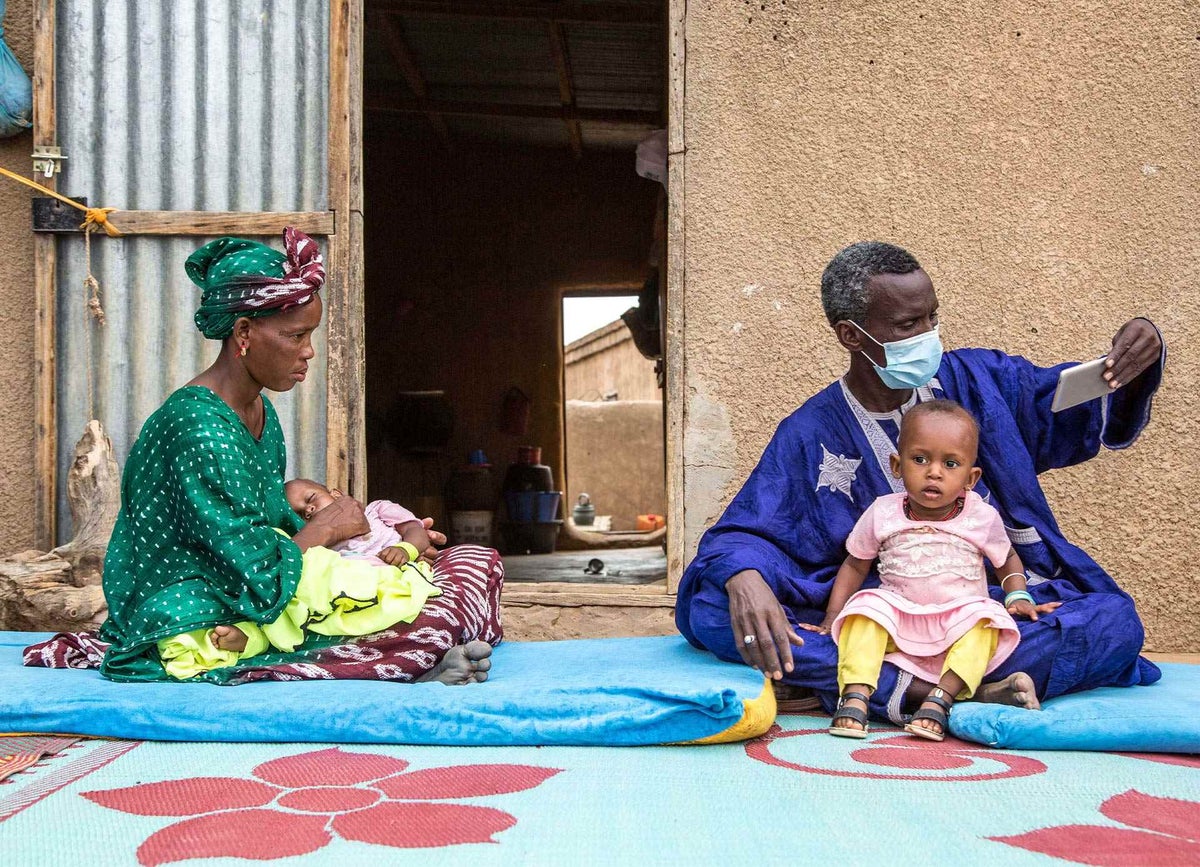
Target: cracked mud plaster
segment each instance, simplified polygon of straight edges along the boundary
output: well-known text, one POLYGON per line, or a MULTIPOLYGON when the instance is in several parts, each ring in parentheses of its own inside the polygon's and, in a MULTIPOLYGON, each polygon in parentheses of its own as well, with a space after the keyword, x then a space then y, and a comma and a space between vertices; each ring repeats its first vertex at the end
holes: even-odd
POLYGON ((735 478, 736 449, 728 411, 725 405, 710 394, 707 383, 701 382, 690 387, 685 434, 685 514, 684 541, 689 560, 702 534, 720 515, 731 486, 741 481, 735 478))

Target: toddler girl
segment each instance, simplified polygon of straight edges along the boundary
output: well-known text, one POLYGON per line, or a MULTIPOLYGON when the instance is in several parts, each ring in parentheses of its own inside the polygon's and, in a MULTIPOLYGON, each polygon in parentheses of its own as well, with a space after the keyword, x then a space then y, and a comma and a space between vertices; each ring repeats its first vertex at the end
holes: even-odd
MULTIPOLYGON (((818 626, 800 624, 806 630, 831 633, 839 651, 838 671, 839 701, 829 732, 840 737, 863 738, 867 733, 867 703, 885 659, 935 686, 904 729, 916 736, 940 742, 944 738, 953 701, 972 698, 985 675, 1001 664, 1016 648, 1020 635, 1011 614, 1037 620, 1037 612, 1057 605, 1036 606, 1026 588, 1023 566, 1008 538, 999 513, 971 490, 982 474, 975 466, 979 432, 975 420, 957 402, 937 400, 916 404, 903 418, 896 454, 891 457, 892 474, 903 479, 905 491, 880 497, 861 515, 845 544, 848 554, 833 583, 824 622, 818 626), (989 597, 983 557, 993 565, 1006 596, 1003 606, 989 597), (881 585, 875 589, 859 589, 876 559, 881 585)), ((1025 676, 1028 706, 1037 707, 1031 681, 1025 676)))

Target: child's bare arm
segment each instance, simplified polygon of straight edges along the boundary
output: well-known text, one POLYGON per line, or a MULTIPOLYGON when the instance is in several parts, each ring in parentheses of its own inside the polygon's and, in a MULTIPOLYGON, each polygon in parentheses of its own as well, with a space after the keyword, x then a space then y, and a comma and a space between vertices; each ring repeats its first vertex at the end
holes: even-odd
POLYGON ((1004 564, 997 570, 1000 577, 1001 590, 1005 593, 1005 607, 1011 615, 1037 621, 1039 613, 1048 613, 1060 606, 1062 602, 1055 602, 1036 604, 1028 593, 1024 567, 1014 548, 1010 550, 1009 555, 1004 564), (1017 594, 1016 598, 1012 598, 1009 594, 1017 594))
POLYGON ((809 631, 828 633, 834 621, 851 596, 860 589, 869 571, 873 561, 863 559, 848 555, 839 569, 832 587, 825 617, 821 624, 817 625, 800 623, 800 627, 809 631))
MULTIPOLYGON (((430 547, 430 537, 422 521, 410 521, 398 525, 394 527, 401 537, 401 541, 410 545, 417 553, 417 558, 430 547)), ((402 566, 416 557, 410 556, 410 551, 403 547, 394 546, 383 549, 377 556, 386 563, 398 567, 402 566)))
POLYGON ((419 554, 425 552, 431 545, 430 537, 422 521, 417 520, 398 525, 394 528, 401 534, 402 540, 414 546, 419 554))

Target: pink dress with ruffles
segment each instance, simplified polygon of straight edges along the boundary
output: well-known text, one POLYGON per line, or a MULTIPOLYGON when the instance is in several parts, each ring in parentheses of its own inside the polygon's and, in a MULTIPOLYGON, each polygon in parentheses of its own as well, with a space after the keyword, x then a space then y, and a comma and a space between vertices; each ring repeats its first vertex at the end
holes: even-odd
POLYGON ((862 514, 847 540, 846 549, 851 555, 868 561, 877 558, 881 587, 857 591, 849 600, 832 625, 831 634, 836 643, 844 618, 856 614, 868 617, 886 629, 898 649, 884 659, 932 684, 940 679, 947 650, 980 621, 1000 632, 997 649, 986 669, 990 673, 1014 651, 1020 638, 1017 626, 1003 606, 988 596, 983 556, 997 568, 1006 561, 1012 547, 998 512, 969 490, 961 513, 948 521, 911 520, 904 514, 904 493, 881 496, 862 514))

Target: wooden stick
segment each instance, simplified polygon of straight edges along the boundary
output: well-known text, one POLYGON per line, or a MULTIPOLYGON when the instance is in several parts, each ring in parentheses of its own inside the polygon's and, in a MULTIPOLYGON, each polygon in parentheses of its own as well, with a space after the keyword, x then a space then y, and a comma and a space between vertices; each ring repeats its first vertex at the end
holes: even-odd
MULTIPOLYGON (((405 38, 402 27, 393 16, 377 13, 372 20, 381 32, 394 62, 402 74, 410 90, 419 101, 428 100, 428 89, 405 38)), ((448 145, 450 141, 450 133, 443 117, 435 112, 427 110, 425 113, 435 131, 444 144, 448 145)))
MULTIPOLYGON (((55 312, 56 242, 52 235, 37 235, 34 239, 34 329, 33 348, 35 360, 34 397, 34 544, 43 551, 53 547, 56 538, 57 426, 55 390, 56 386, 55 312)), ((52 146, 56 143, 55 60, 56 0, 38 0, 35 7, 33 92, 34 100, 34 121, 33 140, 35 147, 52 146)), ((44 187, 56 190, 57 176, 38 178, 44 187)))
MULTIPOLYGON (((335 230, 335 214, 331 211, 297 212, 245 212, 117 210, 107 216, 123 235, 180 235, 197 236, 216 235, 263 236, 280 234, 285 227, 293 226, 310 235, 332 235, 335 230)), ((82 231, 76 227, 71 229, 52 229, 57 234, 82 231)))
MULTIPOLYGON (((551 44, 551 50, 557 70, 561 102, 564 107, 571 110, 575 109, 575 96, 569 58, 563 26, 560 22, 552 21, 548 24, 551 44)), ((582 140, 580 124, 578 118, 564 118, 571 148, 577 160, 582 156, 582 140)))

